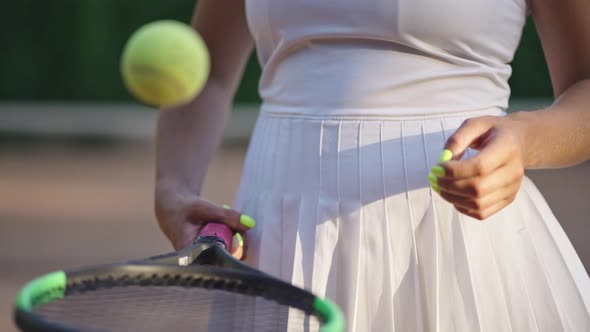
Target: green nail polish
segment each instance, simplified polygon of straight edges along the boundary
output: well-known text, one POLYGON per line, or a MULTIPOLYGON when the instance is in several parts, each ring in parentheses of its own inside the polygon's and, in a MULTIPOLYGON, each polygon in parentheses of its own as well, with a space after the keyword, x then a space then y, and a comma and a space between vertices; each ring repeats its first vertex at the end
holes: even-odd
POLYGON ((448 149, 444 149, 441 154, 439 160, 439 162, 446 162, 452 159, 453 155, 452 151, 451 151, 448 149))
POLYGON ((237 242, 240 247, 243 247, 244 243, 242 235, 240 233, 236 233, 234 236, 234 238, 235 238, 237 242))
POLYGON ((227 209, 231 209, 231 206, 230 206, 226 204, 221 205, 223 206, 223 208, 227 209))
POLYGON ((249 228, 251 228, 255 227, 256 223, 254 219, 248 215, 242 214, 240 218, 240 223, 245 226, 249 228))
POLYGON ((432 172, 428 174, 428 179, 431 184, 431 185, 435 186, 434 185, 438 186, 438 179, 435 174, 433 174, 432 172))
POLYGON ((433 185, 432 188, 433 190, 439 194, 440 194, 440 189, 438 185, 433 185))
POLYGON ((432 167, 431 172, 438 177, 444 177, 445 175, 445 169, 441 166, 437 165, 437 166, 432 167))

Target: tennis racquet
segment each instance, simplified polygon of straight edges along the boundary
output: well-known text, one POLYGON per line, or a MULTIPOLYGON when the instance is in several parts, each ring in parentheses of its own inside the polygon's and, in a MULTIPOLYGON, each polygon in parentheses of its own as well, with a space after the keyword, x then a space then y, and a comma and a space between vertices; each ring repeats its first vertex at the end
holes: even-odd
POLYGON ((68 271, 58 271, 47 274, 31 281, 23 287, 18 296, 15 311, 15 322, 22 331, 32 332, 63 331, 135 331, 139 332, 160 331, 286 331, 288 319, 290 332, 294 326, 317 326, 321 332, 339 332, 345 329, 344 316, 335 304, 259 271, 232 257, 227 250, 231 244, 232 232, 226 225, 215 223, 205 225, 192 245, 182 250, 145 259, 68 271))

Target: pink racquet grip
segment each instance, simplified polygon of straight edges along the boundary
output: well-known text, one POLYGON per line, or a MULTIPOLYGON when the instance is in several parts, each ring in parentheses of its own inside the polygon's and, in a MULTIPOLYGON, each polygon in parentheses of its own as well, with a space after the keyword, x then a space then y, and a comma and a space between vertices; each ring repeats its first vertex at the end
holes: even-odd
POLYGON ((231 250, 233 234, 232 230, 228 226, 224 224, 218 223, 208 223, 203 227, 199 233, 199 236, 215 236, 221 239, 225 242, 227 250, 231 250))

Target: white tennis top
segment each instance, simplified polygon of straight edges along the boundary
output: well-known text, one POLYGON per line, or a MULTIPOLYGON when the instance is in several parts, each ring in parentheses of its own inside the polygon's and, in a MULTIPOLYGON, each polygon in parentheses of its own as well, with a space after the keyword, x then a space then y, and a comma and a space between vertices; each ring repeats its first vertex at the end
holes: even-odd
POLYGON ((526 0, 246 0, 248 24, 255 39, 259 60, 263 69, 259 90, 264 102, 263 108, 270 111, 314 115, 414 115, 463 112, 506 108, 510 92, 508 82, 511 72, 510 63, 520 40, 527 13, 526 0))

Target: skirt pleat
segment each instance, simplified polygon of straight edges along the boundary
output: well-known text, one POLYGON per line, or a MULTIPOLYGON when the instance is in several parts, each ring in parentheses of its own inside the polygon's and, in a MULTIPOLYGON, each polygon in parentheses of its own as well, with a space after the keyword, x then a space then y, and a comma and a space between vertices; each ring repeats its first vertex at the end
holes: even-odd
MULTIPOLYGON (((590 331, 590 280, 569 240, 533 183, 525 177, 515 202, 483 222, 462 215, 431 189, 426 178, 431 167, 435 165, 446 140, 467 116, 377 119, 371 118, 325 118, 277 114, 266 111, 261 113, 252 137, 235 206, 257 220, 257 226, 248 233, 248 262, 264 271, 293 284, 334 300, 346 314, 348 331, 590 331)), ((297 312, 276 310, 277 331, 312 331, 318 328, 297 312)))

